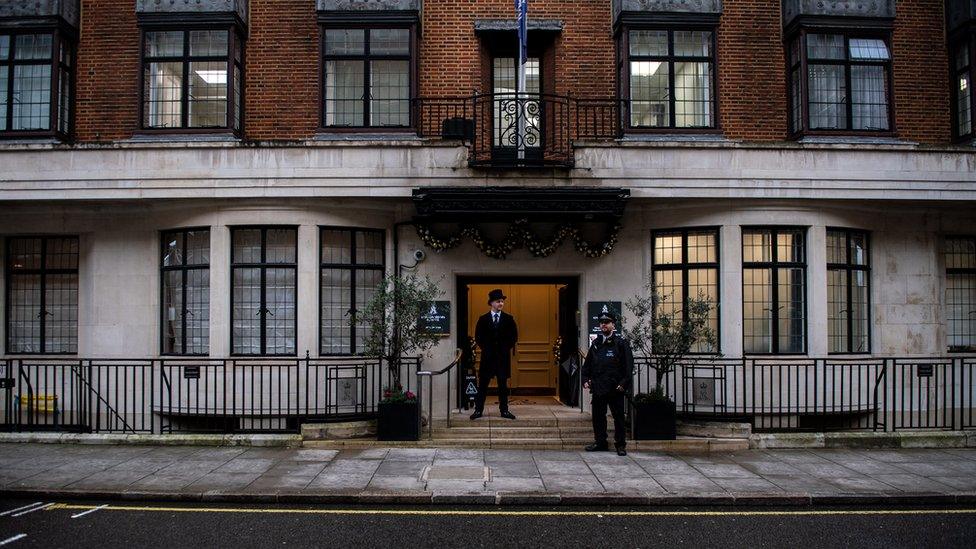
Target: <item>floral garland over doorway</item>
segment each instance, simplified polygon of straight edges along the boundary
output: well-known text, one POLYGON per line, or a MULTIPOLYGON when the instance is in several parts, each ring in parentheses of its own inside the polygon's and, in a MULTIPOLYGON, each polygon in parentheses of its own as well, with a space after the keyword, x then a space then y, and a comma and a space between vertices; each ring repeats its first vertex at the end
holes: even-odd
POLYGON ((479 227, 463 223, 457 233, 443 239, 434 235, 428 225, 416 224, 416 232, 425 245, 438 252, 457 247, 465 237, 470 238, 477 248, 487 256, 496 259, 502 259, 516 249, 526 248, 533 257, 548 257, 556 251, 565 239, 572 238, 577 252, 589 258, 599 258, 610 254, 618 240, 618 234, 622 227, 621 223, 615 223, 610 230, 606 241, 601 244, 593 245, 584 239, 580 228, 571 224, 563 224, 559 226, 550 240, 544 241, 529 229, 528 219, 519 219, 510 225, 503 240, 498 243, 489 242, 479 227))

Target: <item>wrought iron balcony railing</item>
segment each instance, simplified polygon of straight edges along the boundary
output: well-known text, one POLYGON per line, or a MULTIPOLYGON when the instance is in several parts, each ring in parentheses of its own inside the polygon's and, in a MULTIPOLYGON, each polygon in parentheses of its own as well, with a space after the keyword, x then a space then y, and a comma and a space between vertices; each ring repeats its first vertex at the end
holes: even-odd
POLYGON ((420 98, 414 100, 414 113, 416 129, 421 137, 436 139, 461 139, 469 146, 469 163, 474 166, 509 168, 514 167, 572 167, 574 160, 574 143, 581 140, 612 139, 620 136, 620 101, 613 99, 579 99, 549 94, 519 93, 478 94, 470 97, 420 98))

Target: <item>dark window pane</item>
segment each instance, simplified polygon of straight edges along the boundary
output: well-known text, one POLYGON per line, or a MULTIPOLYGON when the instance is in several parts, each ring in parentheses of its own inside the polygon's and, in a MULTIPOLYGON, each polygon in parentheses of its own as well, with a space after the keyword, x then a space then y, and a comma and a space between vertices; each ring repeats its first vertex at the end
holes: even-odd
POLYGON ((232 289, 233 295, 232 330, 233 342, 232 353, 237 354, 261 354, 261 314, 262 310, 261 297, 261 268, 234 268, 233 272, 232 289))
POLYGON ((146 88, 144 92, 145 125, 149 127, 162 128, 173 128, 181 126, 182 102, 183 64, 178 62, 168 62, 166 63, 147 63, 144 76, 146 88))
POLYGON ((383 233, 370 231, 357 231, 356 236, 356 255, 358 264, 365 264, 378 265, 383 264, 384 253, 383 246, 383 233))
POLYGON ((635 127, 666 127, 670 124, 669 83, 669 66, 667 62, 651 61, 632 61, 630 65, 631 125, 635 127))
POLYGON ((294 269, 288 268, 267 268, 266 273, 266 347, 265 354, 294 354, 296 341, 295 335, 296 301, 296 273, 294 269))
POLYGON ((165 271, 163 275, 163 298, 162 352, 169 354, 180 354, 184 352, 182 344, 183 336, 183 330, 182 326, 184 313, 183 294, 182 285, 183 275, 182 271, 165 271))
POLYGON ((10 50, 10 36, 6 35, 0 35, 0 60, 4 60, 8 59, 10 50))
POLYGON ((267 229, 267 238, 266 263, 295 263, 297 260, 296 255, 297 229, 285 228, 287 229, 267 229))
POLYGON ((843 231, 827 231, 827 239, 826 243, 827 259, 827 263, 847 263, 847 242, 846 237, 847 233, 843 231))
POLYGON ((374 55, 408 55, 410 50, 409 37, 409 29, 370 29, 370 53, 374 55))
POLYGON ((70 237, 68 238, 48 238, 47 243, 45 266, 48 269, 77 269, 79 253, 77 238, 70 237))
POLYGON ((852 347, 851 352, 870 352, 869 331, 869 272, 861 270, 852 271, 851 278, 851 290, 852 308, 851 312, 852 324, 852 347))
POLYGON ((972 123, 971 80, 968 72, 958 76, 956 81, 957 89, 956 119, 957 129, 957 134, 960 136, 969 135, 973 130, 972 123))
POLYGON ((630 56, 664 56, 668 55, 668 38, 667 31, 657 30, 637 30, 629 32, 630 56))
POLYGON ((9 68, 7 66, 0 66, 0 130, 7 130, 7 115, 6 117, 8 102, 9 68))
POLYGON ((849 40, 850 60, 882 61, 891 59, 890 57, 887 46, 883 40, 877 39, 852 38, 849 40))
POLYGON ((807 54, 809 59, 834 59, 841 60, 846 58, 844 47, 844 39, 843 35, 811 34, 807 36, 807 54))
POLYGON ((772 310, 771 273, 770 269, 743 269, 743 321, 744 353, 767 353, 772 352, 772 310))
POLYGON ((48 60, 52 58, 53 35, 49 34, 30 34, 28 35, 17 35, 15 41, 15 60, 48 60))
POLYGON ((364 82, 364 74, 365 70, 363 61, 335 61, 331 60, 326 62, 325 89, 326 126, 363 126, 364 105, 363 101, 365 97, 364 82))
POLYGON ((949 350, 976 350, 976 295, 976 274, 947 274, 946 285, 946 294, 947 342, 949 350))
POLYGON ((352 232, 347 230, 323 230, 321 236, 321 259, 322 263, 331 264, 351 264, 352 232))
POLYGON ((183 265, 185 256, 185 251, 183 247, 183 232, 166 233, 163 238, 163 266, 174 266, 183 265))
POLYGON ((712 33, 708 31, 674 31, 674 56, 681 56, 711 57, 712 33))
MULTIPOLYGON (((716 338, 719 332, 719 321, 718 306, 719 302, 718 285, 718 269, 714 268, 705 269, 689 269, 688 274, 688 299, 703 299, 709 302, 712 307, 709 313, 709 327, 716 338)), ((692 347, 692 352, 714 352, 718 350, 704 341, 699 341, 692 347)))
POLYGON ((351 280, 352 271, 345 269, 322 269, 320 277, 321 309, 320 313, 321 345, 321 351, 326 354, 338 354, 349 353, 351 348, 351 322, 350 311, 352 307, 351 296, 351 280))
POLYGON ((177 57, 183 55, 184 47, 184 39, 182 31, 167 31, 163 32, 147 32, 145 35, 145 55, 148 57, 177 57))
POLYGON ((184 352, 188 354, 209 354, 210 292, 209 269, 192 269, 187 271, 186 310, 186 348, 184 352))
POLYGON ((805 328, 804 309, 804 298, 805 292, 803 280, 803 268, 778 269, 778 285, 779 321, 779 353, 801 353, 804 349, 804 332, 805 328))
POLYGON ((836 353, 848 351, 848 326, 847 293, 848 289, 847 270, 828 270, 828 292, 827 296, 828 314, 828 332, 829 352, 836 353))
POLYGON ((41 275, 18 275, 11 276, 9 292, 7 335, 9 347, 7 351, 17 353, 34 353, 41 352, 41 308, 41 275))
POLYGON ((226 57, 229 51, 228 36, 228 31, 224 30, 203 30, 199 31, 190 31, 189 42, 191 56, 219 56, 226 57))
POLYGON ((809 116, 811 129, 846 129, 846 103, 847 97, 845 67, 836 65, 820 65, 810 64, 809 68, 808 86, 809 94, 809 116))
POLYGON ((850 258, 851 264, 856 265, 864 266, 868 265, 868 237, 867 233, 859 232, 851 232, 851 241, 850 258))
MULTIPOLYGON (((382 283, 383 273, 381 270, 356 270, 356 292, 355 301, 357 310, 361 310, 373 299, 382 283)), ((364 349, 364 342, 369 333, 368 326, 364 321, 357 321, 355 351, 361 353, 364 349)))
POLYGON ((706 127, 712 125, 712 117, 711 64, 705 62, 695 63, 676 62, 674 66, 674 95, 675 123, 676 127, 706 127))
POLYGON ((946 242, 945 262, 948 269, 972 269, 976 268, 976 239, 962 238, 948 238, 946 242))
POLYGON ((14 238, 10 240, 10 256, 8 259, 11 270, 17 270, 40 269, 42 266, 42 238, 14 238))
POLYGON ((878 66, 864 66, 852 65, 851 70, 851 96, 853 121, 851 126, 855 129, 878 130, 889 130, 888 117, 888 95, 886 73, 884 67, 878 66))
POLYGON ((13 120, 11 130, 45 130, 50 129, 51 86, 52 82, 50 65, 15 65, 14 69, 13 88, 13 120))
POLYGON ((186 263, 192 265, 200 265, 209 264, 210 248, 210 234, 209 230, 196 230, 187 232, 186 255, 186 263))
POLYGON ((399 61, 386 60, 382 61, 370 61, 370 126, 407 126, 410 122, 409 99, 410 95, 409 74, 409 61, 399 61))
POLYGON ((227 63, 222 61, 212 61, 208 62, 189 62, 189 112, 188 126, 193 127, 223 127, 227 125, 227 63))
POLYGON ((365 32, 361 29, 326 29, 325 34, 325 55, 339 55, 362 54, 365 52, 365 32))
POLYGON ((231 231, 233 236, 232 251, 232 261, 235 263, 261 263, 261 229, 235 229, 231 231))

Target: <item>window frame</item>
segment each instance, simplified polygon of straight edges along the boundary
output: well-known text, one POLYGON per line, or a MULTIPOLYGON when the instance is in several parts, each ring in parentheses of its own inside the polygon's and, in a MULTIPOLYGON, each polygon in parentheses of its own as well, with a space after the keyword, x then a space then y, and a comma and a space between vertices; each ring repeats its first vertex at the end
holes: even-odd
POLYGON ((45 329, 46 325, 46 315, 39 313, 39 346, 41 350, 33 352, 12 351, 10 323, 11 319, 11 305, 12 277, 15 272, 11 265, 12 257, 12 241, 19 239, 41 239, 41 266, 37 269, 25 269, 16 271, 17 274, 40 276, 39 301, 38 306, 41 313, 45 312, 47 298, 46 291, 48 275, 68 275, 75 274, 78 278, 78 291, 81 291, 80 271, 81 267, 81 238, 76 234, 42 234, 38 235, 12 235, 5 238, 4 259, 5 284, 4 293, 5 304, 4 309, 4 350, 7 355, 27 356, 34 355, 57 356, 78 356, 80 318, 76 318, 75 331, 75 344, 76 350, 72 352, 54 352, 46 350, 47 342, 45 329), (71 239, 75 239, 78 244, 78 267, 74 269, 50 269, 46 268, 47 258, 47 246, 49 241, 55 239, 71 239))
POLYGON ((948 51, 949 57, 950 105, 951 114, 952 136, 954 142, 964 142, 976 139, 976 93, 973 89, 976 78, 976 25, 974 28, 966 30, 957 36, 950 38, 948 51), (970 132, 962 135, 959 131, 959 114, 958 110, 959 90, 957 84, 958 78, 963 75, 969 75, 970 99, 970 132), (955 52, 960 48, 968 45, 969 54, 966 67, 962 69, 957 69, 955 64, 956 58, 955 52))
POLYGON ((298 313, 299 282, 298 277, 299 225, 260 225, 238 225, 230 226, 229 243, 229 312, 229 355, 236 357, 293 357, 298 356, 298 313), (261 281, 260 304, 262 312, 267 310, 267 291, 266 272, 268 268, 292 269, 295 273, 295 288, 294 292, 295 316, 293 320, 294 340, 295 353, 287 353, 267 354, 267 333, 266 314, 261 314, 260 333, 260 353, 234 353, 235 344, 234 329, 234 312, 235 308, 234 289, 234 275, 235 269, 256 268, 261 270, 261 281), (267 230, 290 229, 295 231, 295 263, 267 263, 267 230), (261 230, 261 261, 257 263, 235 263, 234 258, 234 232, 240 230, 261 230))
MULTIPOLYGON (((944 276, 943 304, 947 313, 948 304, 944 297, 947 289, 949 275, 954 274, 972 275, 976 276, 976 267, 972 268, 950 268, 945 265, 945 252, 948 248, 947 243, 951 240, 967 240, 976 242, 976 236, 972 235, 953 234, 944 236, 942 240, 944 276)), ((976 343, 970 347, 964 348, 950 346, 948 341, 946 341, 944 347, 947 353, 956 354, 971 354, 976 353, 976 343)), ((946 318, 946 335, 948 339, 948 318, 946 318)), ((976 333, 973 338, 976 339, 976 333)))
POLYGON ((671 229, 655 229, 651 231, 651 282, 654 283, 656 273, 660 271, 681 271, 683 296, 682 303, 682 320, 686 320, 687 312, 687 304, 689 297, 689 271, 695 269, 716 269, 716 290, 717 300, 715 304, 716 319, 715 348, 711 351, 693 351, 688 354, 707 356, 721 356, 722 313, 721 308, 722 287, 721 280, 721 226, 697 226, 695 227, 682 227, 671 229), (688 235, 693 232, 713 232, 715 240, 715 262, 688 263, 688 235), (682 258, 681 263, 661 264, 656 263, 656 240, 657 236, 680 234, 682 258))
POLYGON ((144 25, 140 26, 139 43, 140 47, 138 77, 139 84, 138 103, 139 128, 136 133, 145 135, 172 134, 228 134, 240 138, 244 133, 245 118, 244 113, 246 80, 246 43, 245 36, 237 25, 229 23, 197 22, 195 23, 175 23, 144 25), (189 63, 194 62, 218 62, 223 60, 227 62, 227 92, 226 126, 189 127, 189 63), (179 62, 182 66, 181 101, 181 125, 177 127, 156 127, 147 125, 146 110, 147 81, 145 71, 148 64, 154 62, 179 62), (191 56, 189 48, 190 31, 211 31, 225 29, 228 33, 228 51, 226 56, 191 56), (151 57, 146 54, 146 34, 154 32, 177 32, 183 32, 183 55, 151 57), (240 93, 234 94, 235 74, 240 71, 240 93), (241 51, 241 60, 237 60, 235 55, 238 44, 241 51), (235 120, 240 121, 240 127, 235 128, 235 120), (239 96, 240 104, 234 99, 239 96))
POLYGON ((826 262, 826 268, 828 276, 828 301, 829 303, 829 271, 846 271, 846 285, 847 297, 846 302, 847 312, 846 321, 847 327, 846 350, 840 351, 830 351, 830 321, 828 304, 828 317, 827 330, 829 355, 869 355, 872 351, 872 321, 871 308, 872 304, 871 295, 871 252, 872 248, 870 231, 857 229, 834 227, 826 227, 826 233, 835 232, 845 234, 845 263, 836 263, 826 262), (854 351, 854 318, 852 313, 853 307, 853 273, 857 271, 866 272, 867 313, 866 326, 867 349, 863 351, 854 351), (853 235, 863 235, 866 243, 865 261, 864 265, 859 265, 852 262, 851 241, 853 235))
POLYGON ((620 103, 620 123, 623 134, 720 134, 722 130, 720 112, 717 45, 719 25, 715 22, 673 23, 630 23, 621 27, 617 43, 618 96, 620 103), (667 31, 668 37, 669 56, 637 56, 637 60, 647 60, 667 62, 670 68, 668 77, 669 93, 669 122, 667 126, 656 127, 631 125, 631 90, 630 86, 632 57, 630 53, 630 31, 652 30, 667 31), (676 62, 704 62, 705 56, 677 56, 673 54, 674 31, 704 31, 711 32, 711 56, 707 58, 711 66, 711 89, 712 125, 705 127, 676 127, 676 121, 674 85, 675 77, 673 66, 676 62))
POLYGON ((350 314, 354 315, 358 312, 356 300, 356 271, 377 271, 386 277, 386 230, 363 227, 320 225, 319 229, 318 250, 318 286, 319 290, 318 317, 318 336, 319 356, 357 356, 363 353, 356 349, 356 341, 357 327, 355 322, 350 322, 350 351, 341 353, 327 352, 323 344, 323 331, 322 326, 324 298, 322 291, 323 270, 328 269, 341 269, 350 271, 350 314), (325 231, 345 231, 350 232, 350 263, 327 263, 323 260, 322 251, 325 231), (374 233, 380 235, 383 259, 382 264, 356 264, 356 233, 374 233))
POLYGON ((812 136, 897 137, 893 69, 894 51, 892 47, 893 33, 890 28, 829 26, 802 26, 786 35, 785 45, 786 88, 787 102, 787 125, 789 136, 793 139, 812 136), (812 34, 839 35, 844 37, 845 59, 816 59, 815 65, 838 65, 845 67, 845 83, 847 96, 845 98, 845 129, 810 129, 809 102, 809 68, 807 36, 812 34), (881 66, 885 69, 888 130, 853 129, 853 104, 850 99, 851 91, 851 66, 881 66), (850 41, 852 39, 878 39, 883 40, 888 51, 889 59, 885 61, 867 60, 851 61, 850 56, 850 41), (793 70, 799 67, 800 81, 800 104, 801 127, 797 128, 792 116, 795 107, 792 95, 793 83, 793 70), (800 52, 798 58, 799 66, 791 62, 793 44, 799 44, 800 52))
POLYGON ((348 20, 340 19, 319 22, 319 78, 318 131, 326 133, 416 133, 416 101, 419 92, 418 59, 418 27, 416 21, 398 20, 348 20), (370 89, 369 83, 370 73, 369 68, 371 60, 383 60, 408 61, 409 92, 408 103, 408 122, 407 126, 335 125, 326 125, 326 63, 331 60, 361 60, 364 65, 363 123, 368 123, 370 114, 368 94, 370 89), (407 55, 370 55, 369 50, 369 30, 406 29, 409 33, 409 51, 407 55), (338 55, 326 55, 326 32, 330 29, 364 29, 364 52, 360 54, 338 55))
MULTIPOLYGON (((207 326, 208 341, 206 353, 186 353, 186 347, 187 331, 186 327, 187 321, 185 313, 187 299, 187 276, 189 270, 207 270, 208 280, 210 276, 212 255, 212 229, 208 226, 201 226, 161 230, 159 234, 160 242, 160 281, 159 285, 160 291, 159 304, 160 308, 159 347, 160 356, 210 356, 211 343, 209 322, 207 326), (166 272, 181 272, 181 282, 182 302, 184 306, 184 312, 182 316, 181 327, 182 340, 180 346, 183 352, 165 352, 165 331, 166 313, 164 305, 165 281, 166 272), (207 264, 186 264, 186 245, 188 233, 195 231, 207 231, 209 244, 208 253, 209 258, 207 264), (178 234, 182 238, 184 254, 182 264, 166 266, 163 263, 166 252, 166 237, 171 234, 178 234)), ((212 289, 211 284, 208 294, 208 304, 211 303, 212 289)))
POLYGON ((9 36, 9 58, 0 61, 0 66, 8 67, 7 102, 6 108, 0 114, 5 119, 6 129, 0 131, 0 139, 11 139, 48 137, 67 142, 71 141, 75 128, 75 112, 77 49, 78 36, 63 25, 53 26, 49 25, 35 26, 27 25, 10 28, 0 28, 0 35, 9 36), (51 67, 48 123, 50 127, 46 130, 12 130, 13 114, 14 66, 30 65, 47 66, 51 67), (48 34, 52 36, 52 46, 51 57, 45 63, 38 59, 15 60, 15 49, 16 35, 48 34), (61 75, 63 71, 68 76, 67 129, 62 132, 60 114, 63 98, 61 94, 61 75), (65 65, 61 59, 61 47, 70 47, 69 64, 65 65))
POLYGON ((808 262, 808 227, 802 226, 741 226, 740 237, 751 231, 770 231, 772 246, 772 260, 768 262, 746 262, 744 255, 744 237, 740 239, 740 244, 742 283, 742 342, 743 356, 807 356, 809 347, 808 262), (771 330, 770 334, 771 352, 746 352, 745 311, 745 278, 744 273, 746 269, 764 269, 770 269, 771 323, 771 330), (778 270, 784 268, 802 268, 803 296, 802 312, 803 316, 803 349, 795 352, 782 352, 779 348, 779 298, 777 292, 779 284, 778 270), (778 252, 777 237, 780 232, 799 231, 803 239, 803 262, 778 262, 778 252))

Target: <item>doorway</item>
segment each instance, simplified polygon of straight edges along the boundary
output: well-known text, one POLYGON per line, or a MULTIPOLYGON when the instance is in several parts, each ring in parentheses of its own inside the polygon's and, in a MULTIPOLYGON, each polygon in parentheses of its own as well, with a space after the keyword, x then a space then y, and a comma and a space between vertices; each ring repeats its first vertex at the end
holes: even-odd
MULTIPOLYGON (((568 406, 577 404, 568 401, 564 389, 573 373, 571 368, 562 368, 560 364, 575 353, 579 335, 578 277, 458 277, 458 346, 468 349, 478 318, 488 311, 487 296, 490 290, 500 288, 507 297, 505 311, 515 317, 519 332, 519 340, 512 363, 512 374, 508 382, 513 396, 555 397, 568 406)), ((474 350, 477 368, 478 350, 474 350)), ((488 394, 494 393, 494 383, 488 394)))

